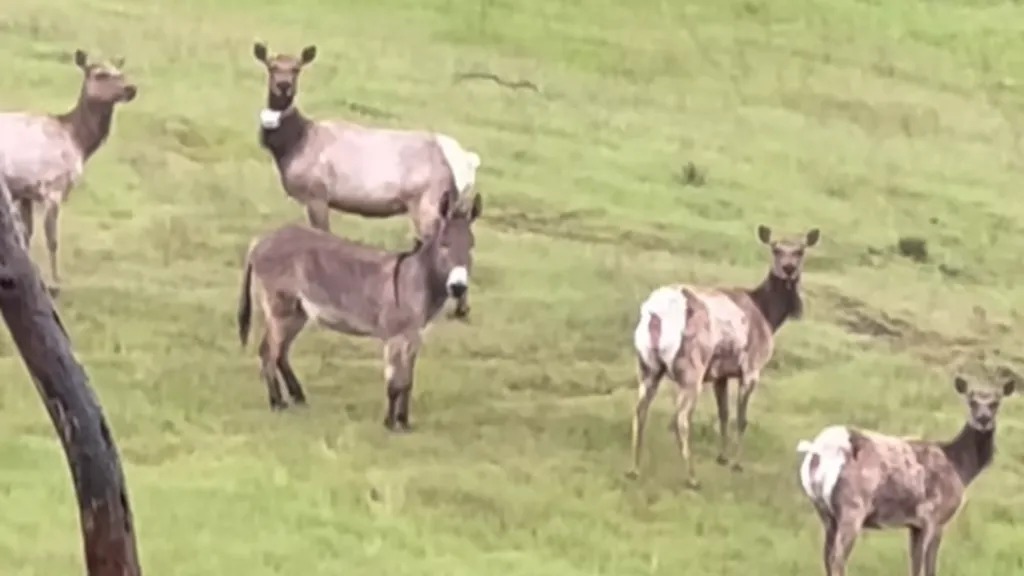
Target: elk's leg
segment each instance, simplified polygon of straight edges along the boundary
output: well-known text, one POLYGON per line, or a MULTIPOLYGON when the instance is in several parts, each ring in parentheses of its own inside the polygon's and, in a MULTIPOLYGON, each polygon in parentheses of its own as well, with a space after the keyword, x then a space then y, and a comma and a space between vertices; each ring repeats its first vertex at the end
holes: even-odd
POLYGON ((716 462, 721 465, 726 465, 728 462, 728 423, 729 419, 728 392, 728 378, 719 378, 714 381, 714 392, 717 408, 719 424, 720 440, 720 450, 716 462))
POLYGON ((287 408, 287 404, 284 400, 282 396, 278 379, 277 369, 276 354, 277 343, 273 339, 272 332, 269 325, 259 345, 259 353, 261 364, 261 376, 267 388, 269 404, 272 411, 279 411, 287 408))
POLYGON ((23 227, 23 237, 26 250, 29 249, 33 233, 34 223, 33 204, 31 199, 19 199, 18 206, 23 227))
POLYGON ((835 543, 837 528, 837 523, 833 517, 824 515, 819 512, 821 514, 824 528, 823 555, 823 561, 827 576, 832 576, 831 563, 832 551, 835 543))
POLYGON ((325 232, 330 232, 329 211, 330 209, 327 202, 315 200, 307 203, 305 209, 310 226, 325 232))
POLYGON ((862 525, 862 519, 859 515, 847 513, 839 517, 836 522, 836 527, 830 545, 829 556, 826 561, 828 576, 846 576, 846 564, 852 551, 862 525))
POLYGON ((924 560, 924 531, 918 527, 910 527, 909 534, 910 576, 922 576, 922 571, 924 560))
POLYGON ((676 409, 674 429, 678 447, 687 471, 687 479, 686 483, 689 488, 696 489, 700 488, 700 483, 696 476, 695 467, 691 451, 690 438, 693 412, 699 399, 706 371, 706 365, 702 362, 691 362, 687 365, 678 365, 674 371, 677 384, 676 409))
POLYGON ((390 338, 385 344, 384 356, 385 360, 385 376, 388 406, 384 424, 391 431, 404 431, 409 429, 408 412, 408 399, 404 397, 411 387, 412 367, 410 360, 413 350, 408 338, 404 336, 390 338))
POLYGON ((747 428, 748 421, 747 417, 749 404, 752 395, 758 384, 759 374, 755 372, 751 373, 746 373, 741 376, 739 391, 737 397, 736 436, 735 447, 735 451, 732 468, 736 471, 741 471, 743 466, 741 462, 744 434, 747 428))
POLYGON ((656 360, 657 366, 652 368, 642 359, 637 357, 638 396, 635 407, 632 423, 632 465, 626 475, 636 479, 639 475, 639 463, 647 417, 651 403, 655 397, 661 381, 665 373, 665 367, 660 361, 656 360))
POLYGON ((44 221, 44 230, 50 266, 51 281, 52 283, 49 288, 51 295, 55 296, 59 293, 60 287, 60 278, 57 259, 58 255, 58 248, 59 220, 61 205, 59 201, 47 200, 45 204, 44 221))
POLYGON ((289 394, 296 405, 306 405, 306 398, 301 384, 290 364, 289 353, 295 339, 304 327, 307 320, 305 313, 299 308, 295 315, 281 321, 281 339, 280 352, 276 365, 283 379, 289 394))
POLYGON ((929 538, 924 543, 924 557, 923 576, 937 576, 937 563, 938 553, 942 539, 942 533, 940 528, 932 531, 929 538))

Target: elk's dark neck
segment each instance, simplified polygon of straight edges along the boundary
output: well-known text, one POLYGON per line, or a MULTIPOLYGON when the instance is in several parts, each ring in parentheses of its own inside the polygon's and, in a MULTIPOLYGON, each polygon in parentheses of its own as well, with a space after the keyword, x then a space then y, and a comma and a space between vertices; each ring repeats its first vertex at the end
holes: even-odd
POLYGON ((114 104, 87 100, 83 92, 79 98, 74 108, 67 112, 56 116, 57 120, 67 128, 76 146, 82 154, 83 161, 88 160, 106 140, 111 130, 114 104))
POLYGON ((803 314, 803 304, 799 290, 799 281, 784 280, 769 272, 764 281, 752 290, 748 291, 751 298, 775 333, 788 318, 799 319, 803 314))
POLYGON ((987 431, 980 431, 966 423, 962 430, 954 439, 939 446, 956 470, 964 485, 969 484, 992 462, 995 450, 994 437, 994 429, 987 431))
MULTIPOLYGON (((283 168, 293 155, 300 150, 313 124, 311 120, 304 116, 297 107, 290 106, 283 109, 279 126, 273 129, 260 128, 260 145, 270 152, 279 168, 283 168)), ((278 110, 271 101, 270 109, 278 110)))

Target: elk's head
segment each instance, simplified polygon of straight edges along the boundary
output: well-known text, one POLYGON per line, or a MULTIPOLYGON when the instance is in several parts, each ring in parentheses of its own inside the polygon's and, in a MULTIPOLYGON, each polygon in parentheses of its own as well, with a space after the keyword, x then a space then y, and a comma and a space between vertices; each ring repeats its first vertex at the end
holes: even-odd
POLYGON ((313 62, 317 54, 317 49, 315 45, 311 45, 304 48, 298 57, 286 54, 269 55, 266 44, 257 41, 253 47, 253 54, 256 60, 262 63, 267 69, 267 109, 261 117, 262 124, 268 129, 276 128, 282 113, 286 111, 292 106, 298 90, 298 80, 303 67, 313 62))
POLYGON ((979 431, 986 432, 994 429, 996 417, 1003 398, 1011 395, 1015 392, 1016 385, 1013 379, 1007 380, 1000 389, 980 388, 973 387, 962 377, 958 375, 954 380, 954 387, 957 393, 965 398, 968 410, 968 425, 979 431))
POLYGON ((74 62, 83 72, 82 96, 87 102, 99 104, 112 105, 119 103, 132 101, 137 95, 137 87, 127 81, 121 69, 124 65, 124 58, 115 58, 106 62, 90 62, 87 53, 80 49, 74 52, 74 62))
POLYGON ((772 230, 767 226, 761 224, 757 230, 760 241, 771 248, 773 260, 770 273, 790 286, 794 286, 799 282, 802 272, 805 250, 816 245, 820 237, 820 229, 814 228, 807 232, 803 239, 786 239, 772 240, 772 230))

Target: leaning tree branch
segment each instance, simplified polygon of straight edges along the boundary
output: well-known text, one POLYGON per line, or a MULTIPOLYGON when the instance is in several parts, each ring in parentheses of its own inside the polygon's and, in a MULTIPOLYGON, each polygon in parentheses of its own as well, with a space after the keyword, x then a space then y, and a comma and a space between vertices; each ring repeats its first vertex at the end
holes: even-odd
POLYGON ((98 401, 89 385, 86 373, 73 354, 70 341, 43 283, 29 257, 20 231, 21 223, 13 206, 10 192, 0 177, 0 311, 61 441, 71 473, 79 507, 81 528, 88 576, 140 576, 132 516, 119 456, 98 401))
POLYGON ((496 74, 488 72, 463 72, 455 74, 453 84, 457 84, 469 80, 490 80, 503 87, 515 90, 522 89, 527 89, 539 93, 541 92, 540 88, 534 83, 528 80, 520 80, 510 81, 502 78, 496 74))

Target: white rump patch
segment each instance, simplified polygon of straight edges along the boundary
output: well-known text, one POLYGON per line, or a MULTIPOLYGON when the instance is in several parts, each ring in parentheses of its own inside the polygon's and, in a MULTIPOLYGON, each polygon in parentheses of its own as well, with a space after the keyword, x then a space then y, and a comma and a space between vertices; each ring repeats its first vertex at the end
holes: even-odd
POLYGON ((801 484, 809 499, 818 507, 834 513, 832 498, 840 473, 852 454, 852 447, 848 428, 844 426, 829 426, 822 430, 813 441, 802 440, 798 443, 797 451, 804 454, 800 469, 801 484), (812 471, 812 463, 816 458, 816 464, 812 471))
POLYGON ((685 297, 676 287, 660 287, 652 292, 641 306, 640 317, 634 333, 634 343, 636 351, 649 367, 654 368, 660 360, 670 371, 683 342, 683 334, 686 326, 687 302, 685 297), (660 318, 661 324, 660 338, 658 342, 652 342, 649 327, 651 319, 655 314, 660 318))
POLYGON ((450 271, 446 283, 447 287, 460 286, 468 286, 469 279, 468 276, 468 272, 466 268, 462 266, 457 266, 450 271))
POLYGON ((476 172, 482 162, 478 154, 465 150, 455 139, 443 134, 437 133, 434 138, 440 147, 453 175, 454 182, 458 191, 460 200, 467 196, 475 184, 476 172))
POLYGON ((261 128, 272 130, 276 129, 280 126, 282 113, 283 112, 270 109, 263 109, 259 114, 261 128))

